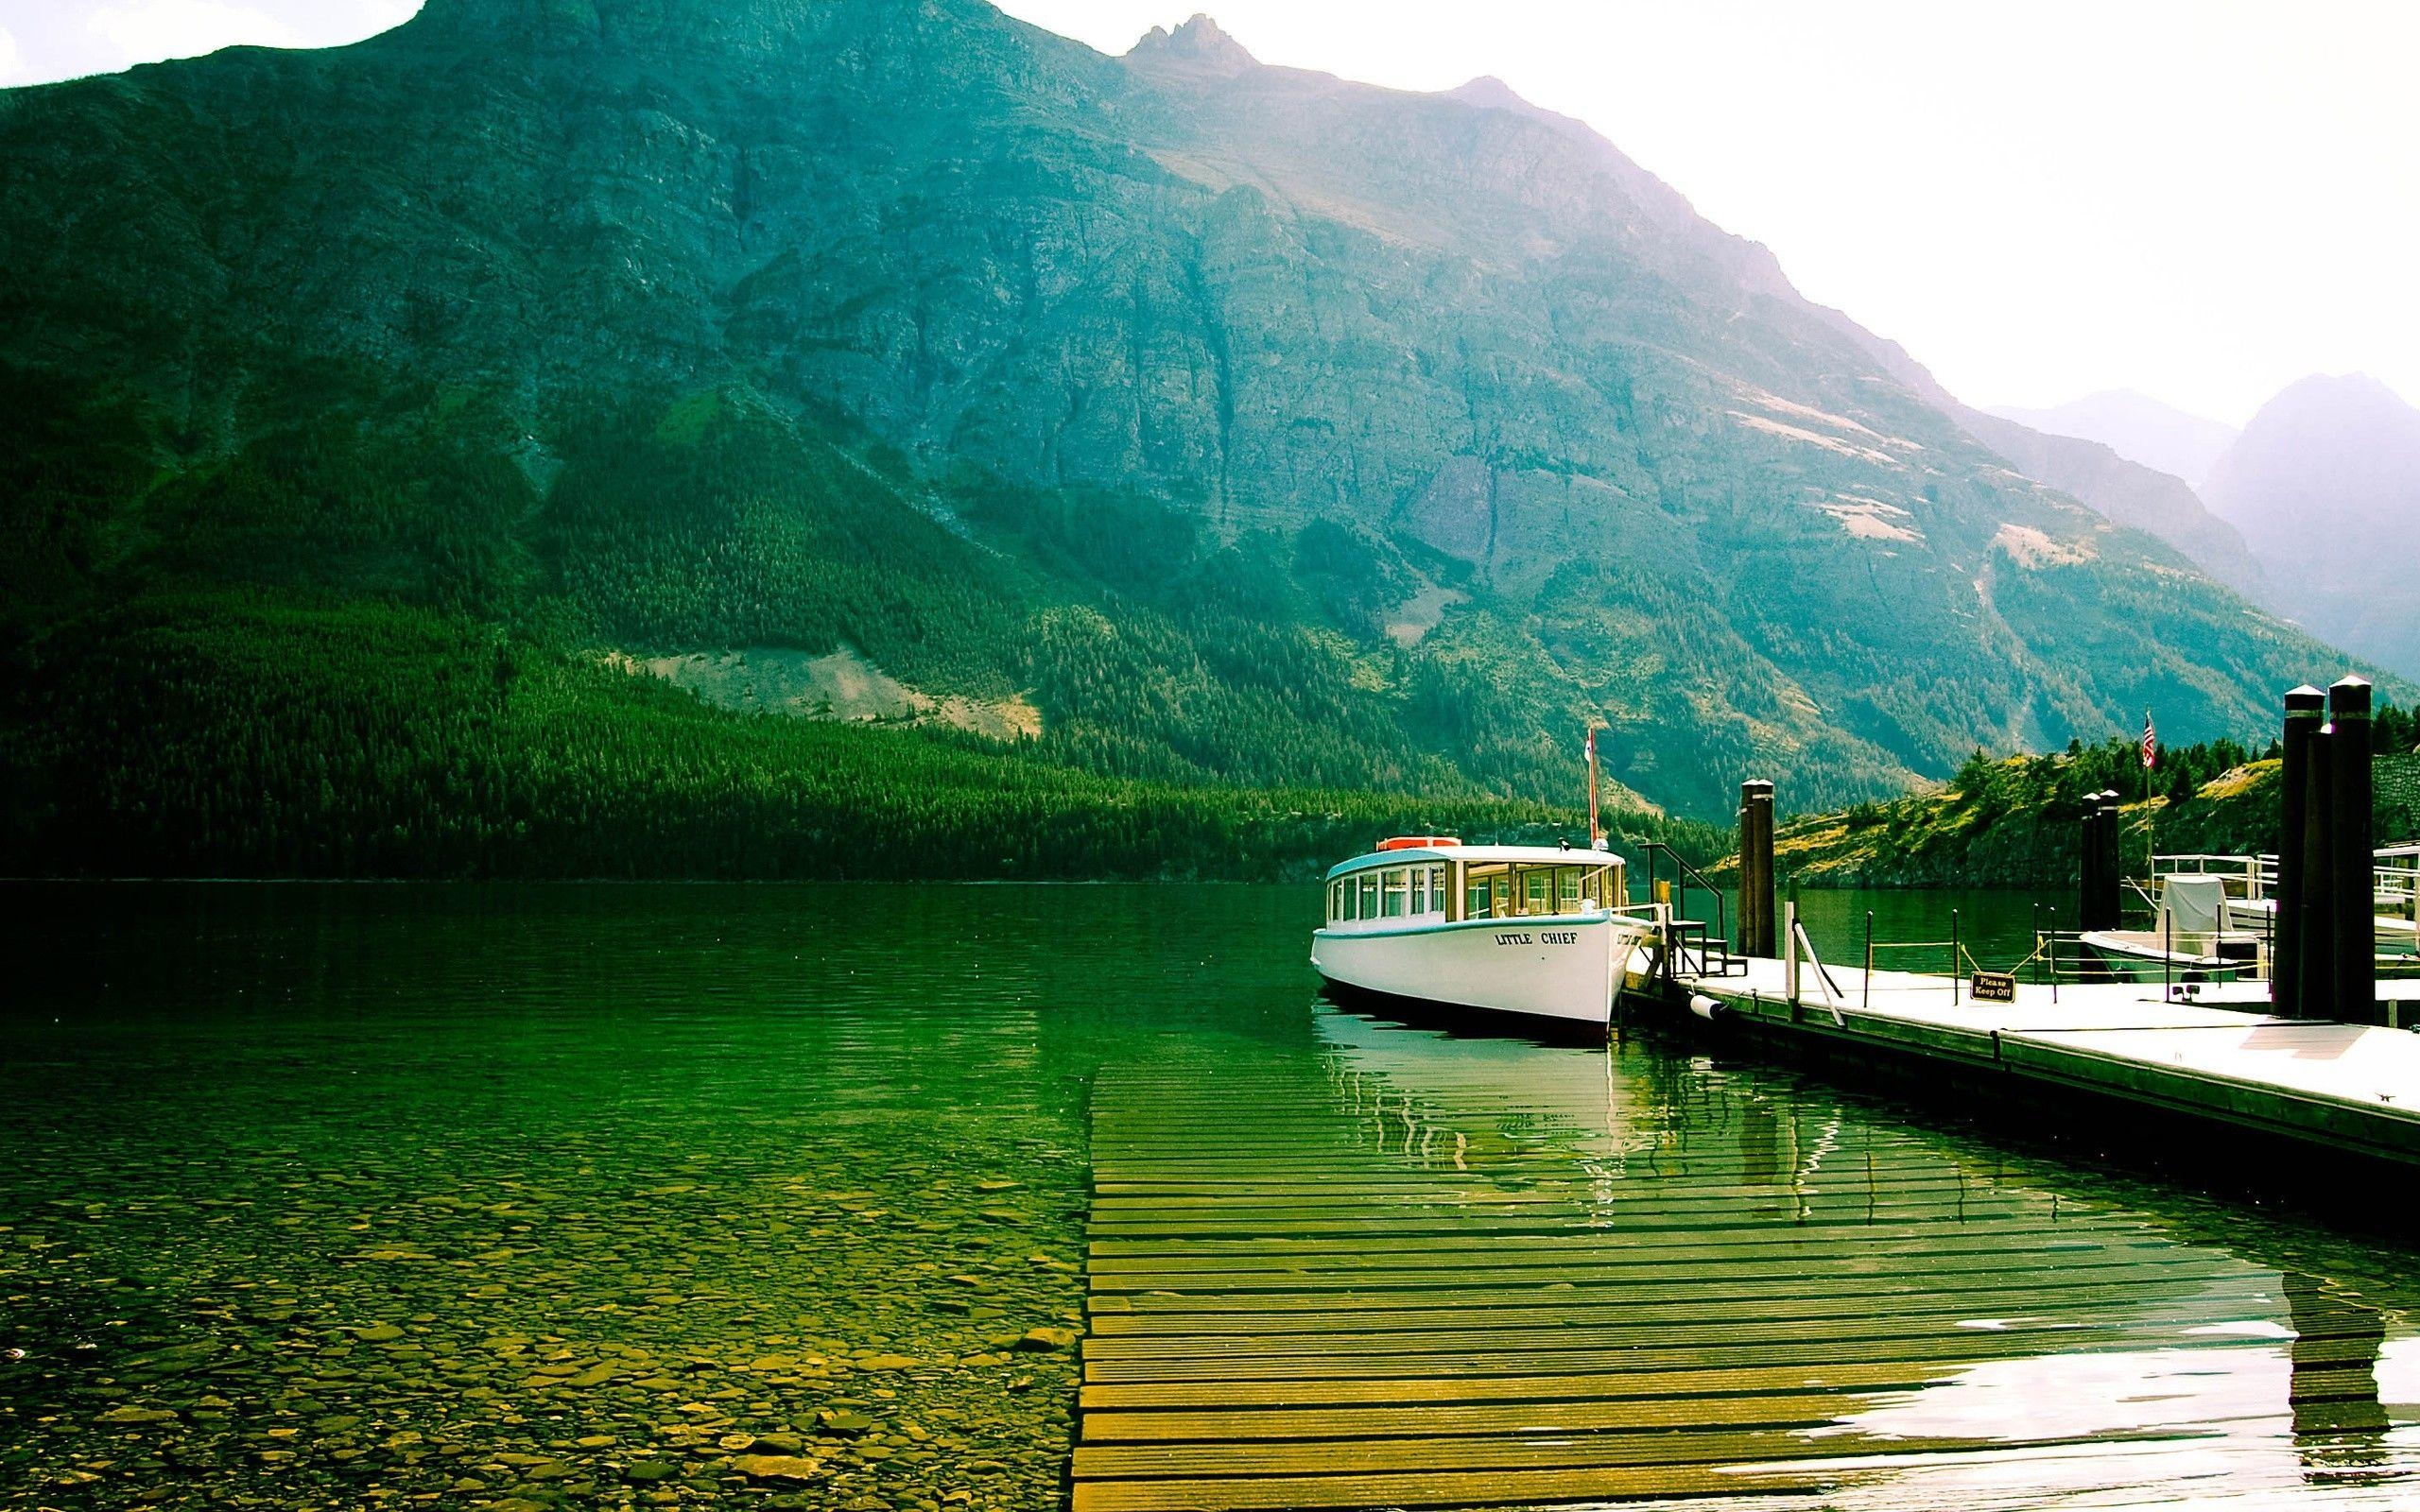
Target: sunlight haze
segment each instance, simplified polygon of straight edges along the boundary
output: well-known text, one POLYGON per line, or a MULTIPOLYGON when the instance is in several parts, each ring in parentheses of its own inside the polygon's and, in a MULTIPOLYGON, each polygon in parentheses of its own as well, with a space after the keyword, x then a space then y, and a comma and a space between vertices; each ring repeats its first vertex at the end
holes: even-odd
MULTIPOLYGON (((2408 258, 2420 234, 2420 100, 2403 77, 2420 42, 2420 12, 2391 6, 2052 5, 2000 9, 1874 3, 1816 8, 1734 4, 1678 5, 1224 0, 1216 19, 1259 59, 1406 89, 1439 90, 1491 73, 1534 102, 1584 119, 1726 229, 1770 245, 1800 289, 1906 346, 1955 392, 1977 404, 2052 405, 2103 388, 2130 388, 2233 424, 2305 373, 2366 371, 2420 399, 2420 306, 2408 258)), ((311 46, 354 40, 400 21, 412 0, 0 0, 0 83, 38 82, 239 42, 311 46)), ((1011 13, 1114 54, 1199 9, 1198 0, 1009 0, 1011 13)))

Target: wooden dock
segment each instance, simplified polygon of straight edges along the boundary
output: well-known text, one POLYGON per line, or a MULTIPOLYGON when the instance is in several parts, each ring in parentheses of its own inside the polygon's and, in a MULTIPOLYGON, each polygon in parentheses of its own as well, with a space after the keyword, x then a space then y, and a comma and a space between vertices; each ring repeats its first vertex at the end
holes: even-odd
POLYGON ((2324 1396, 2334 1332, 2375 1411, 2376 1314, 2294 1301, 2277 1272, 2169 1236, 2154 1221, 2067 1199, 2028 1169, 1983 1162, 1908 1132, 1842 1125, 1819 1108, 1619 1077, 1606 1053, 1440 1038, 1332 1015, 1324 1055, 1250 1055, 1108 1071, 1094 1091, 1090 1309, 1072 1480, 1075 1512, 1556 1503, 1603 1499, 1907 1492, 1903 1504, 2036 1505, 2047 1489, 2146 1494, 2175 1477, 2275 1463, 2286 1486, 2300 1472, 2275 1431, 2177 1419, 2199 1387, 2166 1383, 2223 1377, 2252 1349, 2278 1369, 2272 1416, 2286 1412, 2278 1338, 2301 1336, 2293 1390, 2324 1396), (2096 1393, 2141 1380, 2120 1419, 1992 1413, 1986 1384, 2059 1394, 2064 1361, 2096 1393))
MULTIPOLYGON (((1803 964, 1793 1004, 1781 960, 1749 959, 1744 975, 1683 978, 1670 987, 1666 1005, 1685 1021, 1692 999, 1714 1004, 1713 1022, 1726 1029, 1835 1053, 1926 1062, 1959 1074, 2006 1077, 2010 1090, 2049 1091, 2205 1121, 2277 1139, 2402 1163, 2420 1163, 2420 1035, 2407 1030, 2270 1016, 2263 983, 2205 985, 2186 995, 2156 983, 2018 984, 2014 1003, 1979 1003, 1948 976, 1831 967, 1825 974, 1803 964)), ((2383 985, 2405 1015, 2420 1018, 2420 981, 2383 985)), ((1634 978, 1633 991, 1652 1002, 1660 984, 1634 978)))

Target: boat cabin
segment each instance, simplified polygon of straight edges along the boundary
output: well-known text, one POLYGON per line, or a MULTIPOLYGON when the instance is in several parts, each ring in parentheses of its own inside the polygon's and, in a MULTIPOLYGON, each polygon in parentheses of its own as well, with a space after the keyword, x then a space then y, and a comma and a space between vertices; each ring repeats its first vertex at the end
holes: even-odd
POLYGON ((1326 919, 1329 929, 1351 931, 1432 926, 1483 920, 1597 913, 1627 903, 1623 858, 1608 851, 1541 847, 1467 846, 1441 837, 1406 837, 1382 842, 1377 850, 1337 866, 1327 875, 1326 919))

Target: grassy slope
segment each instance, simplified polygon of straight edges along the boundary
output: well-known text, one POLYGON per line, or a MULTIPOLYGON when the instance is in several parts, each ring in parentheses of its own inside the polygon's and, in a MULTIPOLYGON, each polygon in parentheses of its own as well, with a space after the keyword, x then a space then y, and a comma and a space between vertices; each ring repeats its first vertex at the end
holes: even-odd
MULTIPOLYGON (((1812 885, 1918 886, 1947 885, 2068 886, 2079 875, 2081 795, 2102 785, 2125 788, 2107 777, 2107 762, 2081 764, 2071 757, 2018 757, 1969 766, 1958 782, 1939 791, 1789 820, 1776 828, 1776 874, 1812 885)), ((2164 853, 2258 854, 2276 850, 2279 820, 2279 762, 2273 757, 2232 764, 2204 781, 2167 782, 2147 799, 2137 794, 2121 806, 2121 855, 2138 871, 2148 845, 2164 853)), ((2380 845, 2420 836, 2420 811, 2382 799, 2375 824, 2380 845)), ((1737 866, 1733 857, 1715 869, 1726 872, 1737 866)))

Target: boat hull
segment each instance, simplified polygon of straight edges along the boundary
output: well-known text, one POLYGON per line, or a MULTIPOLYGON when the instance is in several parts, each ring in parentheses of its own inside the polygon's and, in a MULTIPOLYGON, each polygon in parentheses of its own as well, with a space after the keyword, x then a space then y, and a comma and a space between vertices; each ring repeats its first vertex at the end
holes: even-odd
POLYGON ((1313 934, 1312 965, 1332 984, 1416 1002, 1566 1022, 1603 1024, 1609 1022, 1618 981, 1617 971, 1642 936, 1635 921, 1599 913, 1441 923, 1389 930, 1322 929, 1313 934))
MULTIPOLYGON (((2103 980, 2142 983, 2229 983, 2254 975, 2256 961, 2220 954, 2205 954, 2190 949, 2164 950, 2157 936, 2149 932, 2103 931, 2084 933, 2078 937, 2084 956, 2103 980)), ((2249 952, 2255 942, 2248 936, 2235 942, 2240 951, 2249 952)))

